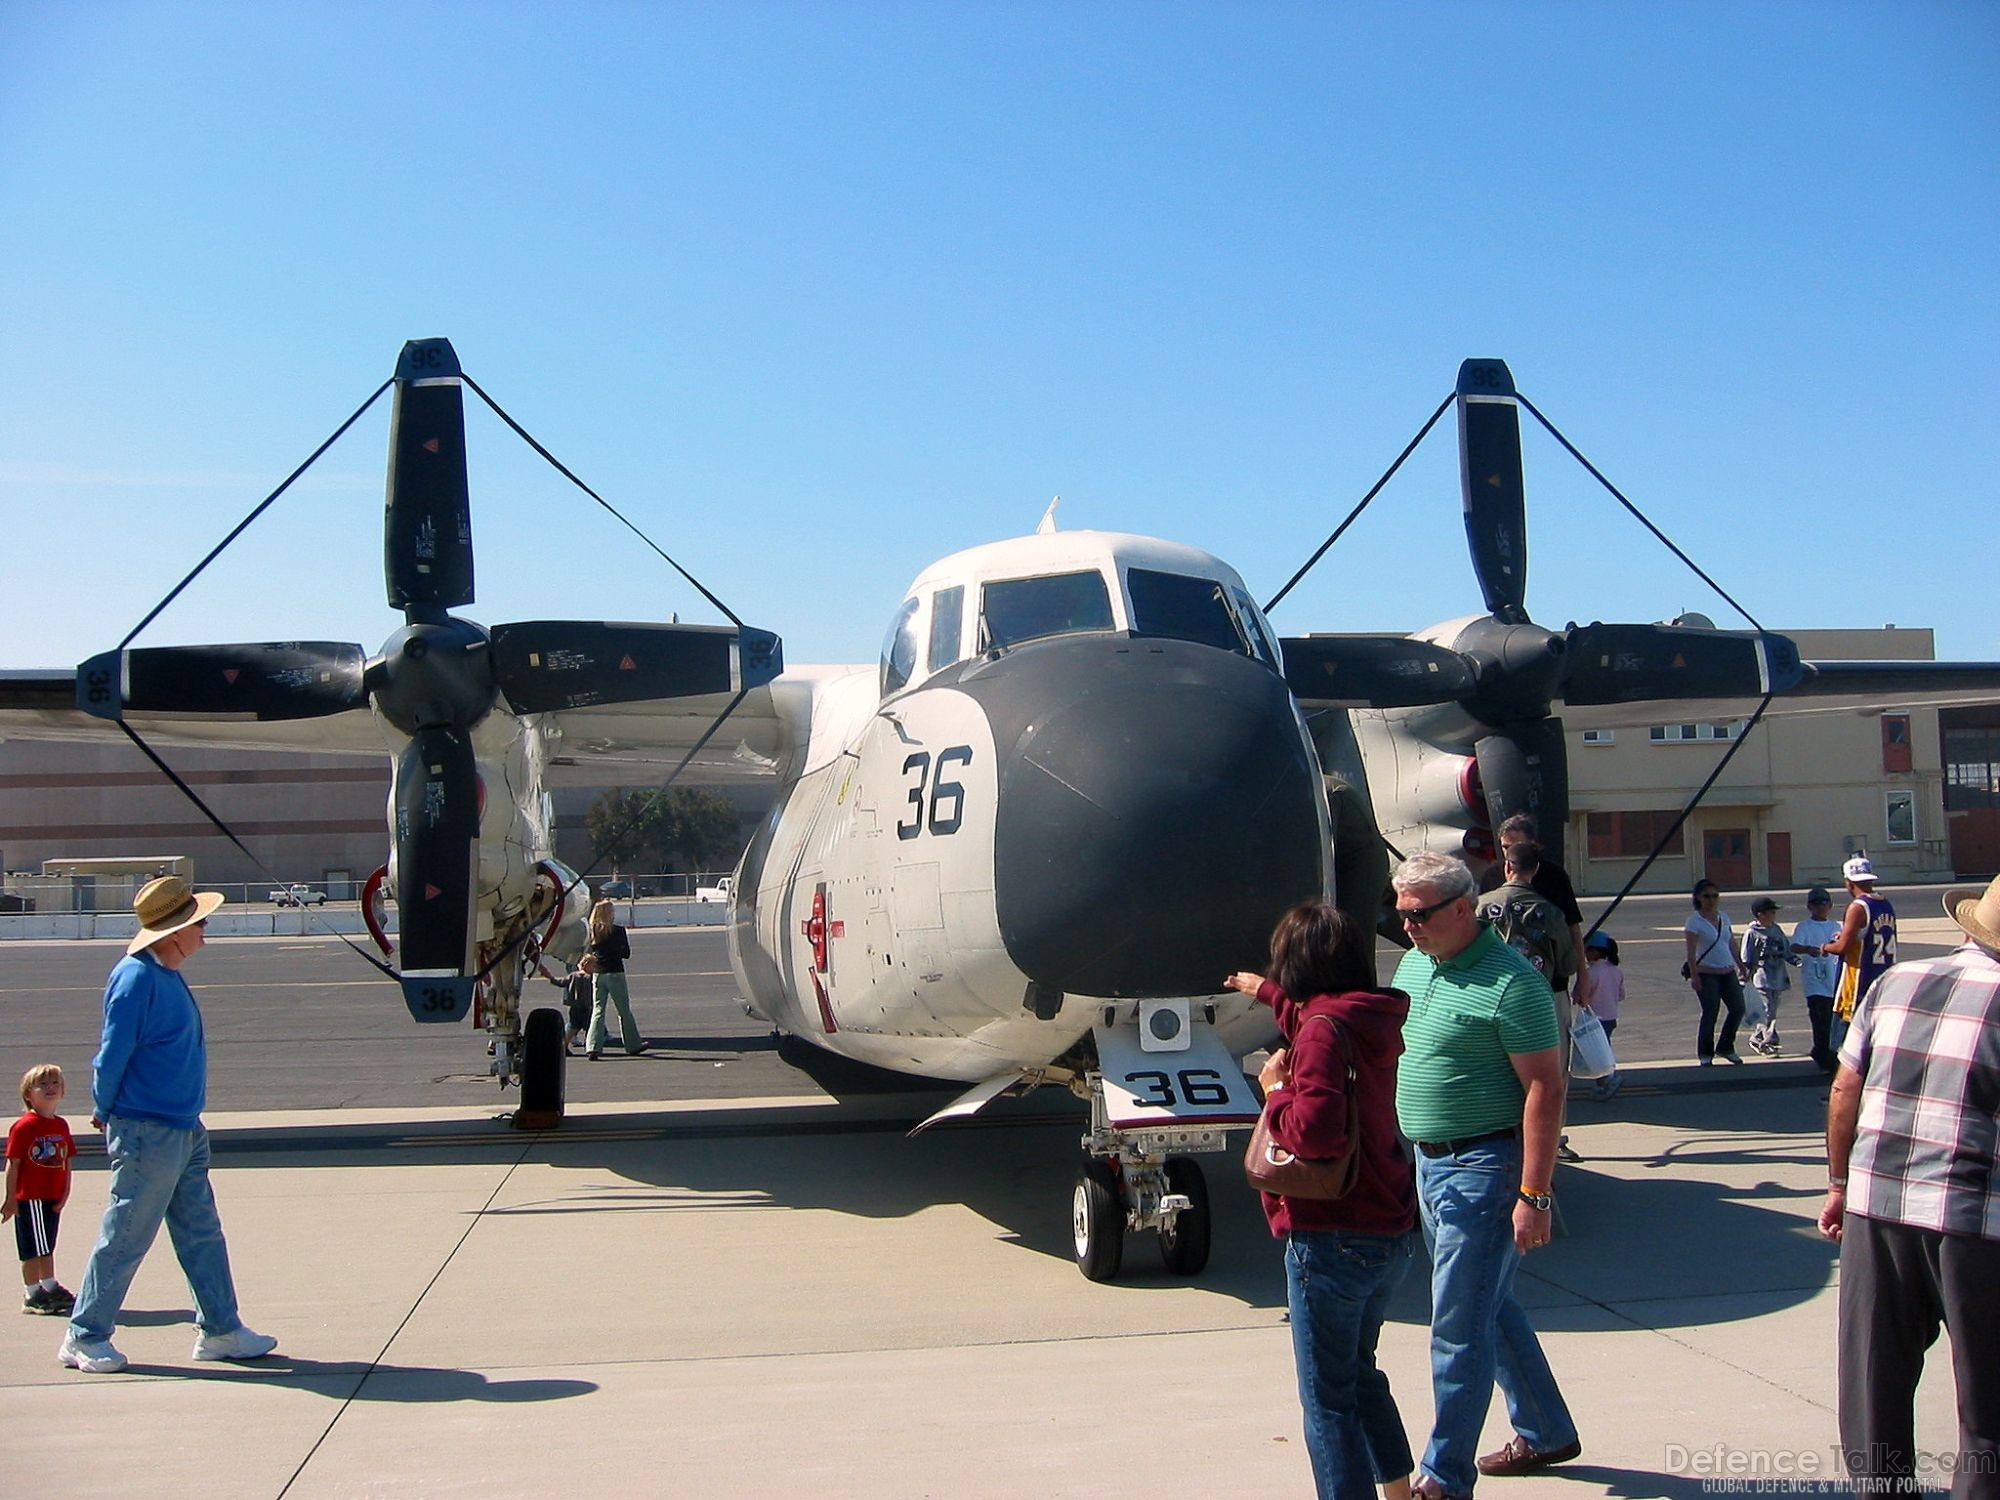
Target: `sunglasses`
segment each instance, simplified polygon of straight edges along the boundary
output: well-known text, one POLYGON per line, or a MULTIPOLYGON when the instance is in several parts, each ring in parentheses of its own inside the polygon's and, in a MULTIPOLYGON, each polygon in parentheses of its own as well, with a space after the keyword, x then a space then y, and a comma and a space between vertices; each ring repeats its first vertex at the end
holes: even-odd
POLYGON ((1397 915, 1401 921, 1410 926, 1420 927, 1428 923, 1432 917, 1461 898, 1457 896, 1452 896, 1430 905, 1414 909, 1397 908, 1397 915))

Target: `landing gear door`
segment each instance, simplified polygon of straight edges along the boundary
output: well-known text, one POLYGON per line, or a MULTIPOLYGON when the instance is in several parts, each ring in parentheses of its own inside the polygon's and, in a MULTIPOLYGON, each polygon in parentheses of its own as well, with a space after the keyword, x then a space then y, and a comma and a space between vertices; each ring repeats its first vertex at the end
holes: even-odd
POLYGON ((1187 1046, 1173 1050, 1151 1050, 1143 1047, 1138 1026, 1094 1027, 1108 1124, 1117 1131, 1182 1124, 1253 1125, 1260 1115, 1260 1104, 1234 1057, 1207 1023, 1191 1020, 1187 1027, 1187 1046))

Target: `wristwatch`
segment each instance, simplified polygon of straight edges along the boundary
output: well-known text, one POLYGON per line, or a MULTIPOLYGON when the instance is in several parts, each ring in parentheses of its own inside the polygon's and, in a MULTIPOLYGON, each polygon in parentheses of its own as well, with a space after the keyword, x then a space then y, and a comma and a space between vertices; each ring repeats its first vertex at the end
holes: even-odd
POLYGON ((1548 1212, 1552 1210, 1553 1200, 1553 1191, 1533 1192, 1523 1186, 1518 1192, 1518 1197, 1538 1212, 1548 1212))

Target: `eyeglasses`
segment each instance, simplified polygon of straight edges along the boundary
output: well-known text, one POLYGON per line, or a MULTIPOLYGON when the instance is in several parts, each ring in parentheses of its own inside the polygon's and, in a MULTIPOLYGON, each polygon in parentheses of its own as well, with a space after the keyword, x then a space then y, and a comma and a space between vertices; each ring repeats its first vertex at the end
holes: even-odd
POLYGON ((1420 927, 1426 924, 1439 912, 1461 898, 1455 895, 1432 904, 1414 909, 1397 908, 1397 916, 1406 924, 1415 927, 1420 927))

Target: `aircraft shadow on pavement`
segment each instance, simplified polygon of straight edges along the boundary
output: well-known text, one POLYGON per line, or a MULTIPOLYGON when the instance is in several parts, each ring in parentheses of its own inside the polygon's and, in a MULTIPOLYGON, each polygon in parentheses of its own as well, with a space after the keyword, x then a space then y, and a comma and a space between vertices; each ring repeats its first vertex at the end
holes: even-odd
MULTIPOLYGON (((496 1120, 219 1131, 217 1164, 229 1166, 502 1164, 524 1158, 624 1180, 618 1189, 598 1178, 543 1200, 488 1210, 498 1215, 670 1214, 726 1208, 815 1209, 867 1219, 906 1218, 939 1206, 963 1204, 1021 1250, 1059 1260, 1071 1259, 1069 1200, 1084 1119, 1046 1095, 1002 1101, 974 1122, 946 1125, 911 1139, 904 1132, 930 1108, 929 1096, 851 1097, 822 1110, 722 1108, 573 1116, 556 1132, 516 1135, 496 1120)), ((1738 1105, 1714 1095, 1663 1093, 1633 1101, 1623 1112, 1631 1122, 1665 1127, 1658 1151, 1562 1168, 1558 1181, 1565 1233, 1520 1272, 1538 1328, 1600 1331, 1609 1321, 1655 1328, 1748 1320, 1811 1299, 1828 1285, 1838 1253, 1800 1209, 1817 1189, 1784 1185, 1823 1160, 1810 1132, 1820 1106, 1816 1092, 1787 1089, 1738 1105)), ((1213 1259, 1196 1282, 1205 1290, 1273 1310, 1285 1304, 1282 1258, 1231 1151, 1202 1156, 1214 1215, 1213 1259)), ((1150 1233, 1129 1236, 1121 1285, 1171 1285, 1150 1233)), ((1427 1275, 1421 1255, 1390 1311, 1397 1322, 1425 1321, 1427 1275)))

